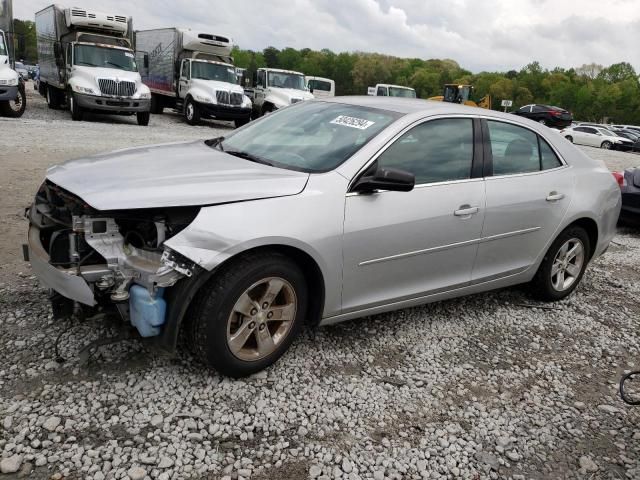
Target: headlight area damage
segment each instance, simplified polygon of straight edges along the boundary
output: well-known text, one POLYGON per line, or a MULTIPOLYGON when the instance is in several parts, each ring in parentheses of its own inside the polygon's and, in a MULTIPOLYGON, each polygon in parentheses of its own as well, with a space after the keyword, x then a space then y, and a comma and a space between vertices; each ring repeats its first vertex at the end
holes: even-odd
POLYGON ((198 267, 188 260, 164 246, 164 241, 177 234, 194 220, 200 207, 185 207, 108 211, 97 211, 77 197, 47 180, 41 187, 28 213, 30 222, 28 246, 30 263, 39 279, 53 290, 52 303, 55 317, 70 316, 78 303, 96 313, 117 310, 122 318, 134 325, 143 337, 151 337, 159 335, 166 316, 165 290, 173 286, 181 279, 192 276, 198 267))

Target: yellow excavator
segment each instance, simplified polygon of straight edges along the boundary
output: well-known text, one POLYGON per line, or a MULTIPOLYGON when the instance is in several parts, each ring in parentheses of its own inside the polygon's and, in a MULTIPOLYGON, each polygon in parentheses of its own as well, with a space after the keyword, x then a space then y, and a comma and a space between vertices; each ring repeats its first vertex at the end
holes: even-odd
POLYGON ((482 108, 491 109, 491 96, 487 95, 478 101, 477 103, 469 99, 474 88, 472 85, 448 84, 444 85, 444 91, 442 96, 437 96, 429 98, 428 100, 441 101, 452 103, 464 104, 464 105, 482 108))

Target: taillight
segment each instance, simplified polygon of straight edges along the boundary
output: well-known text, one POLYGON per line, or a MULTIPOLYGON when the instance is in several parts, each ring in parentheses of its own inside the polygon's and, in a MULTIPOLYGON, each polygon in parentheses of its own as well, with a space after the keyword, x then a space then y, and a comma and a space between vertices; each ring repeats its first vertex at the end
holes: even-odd
POLYGON ((620 188, 626 186, 626 181, 624 176, 624 172, 612 172, 612 174, 616 180, 620 188))
POLYGON ((550 110, 552 111, 547 112, 554 116, 558 116, 562 115, 562 112, 554 110, 550 110))

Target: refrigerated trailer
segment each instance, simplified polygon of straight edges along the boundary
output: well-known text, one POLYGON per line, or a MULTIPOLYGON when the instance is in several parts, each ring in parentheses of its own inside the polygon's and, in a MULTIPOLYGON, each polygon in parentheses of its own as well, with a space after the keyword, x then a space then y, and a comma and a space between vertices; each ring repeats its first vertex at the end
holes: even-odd
POLYGON ((142 80, 150 88, 152 96, 152 113, 161 113, 166 108, 175 108, 185 119, 191 125, 197 124, 202 117, 216 118, 222 120, 233 120, 238 127, 250 121, 252 108, 251 100, 245 95, 242 87, 237 83, 236 71, 231 54, 233 43, 229 37, 207 33, 199 33, 188 29, 164 28, 136 32, 135 38, 137 57, 142 65, 142 80))
POLYGON ((123 15, 109 14, 77 8, 64 8, 57 5, 52 5, 36 13, 37 45, 40 70, 39 92, 46 97, 49 108, 56 109, 67 104, 74 120, 82 120, 84 113, 88 111, 114 114, 137 115, 138 124, 145 125, 149 124, 150 106, 150 90, 142 83, 132 46, 132 18, 123 15))
POLYGON ((21 77, 15 70, 15 61, 13 49, 13 25, 12 0, 0 0, 0 114, 11 117, 19 117, 24 113, 26 106, 26 94, 24 81, 21 77))

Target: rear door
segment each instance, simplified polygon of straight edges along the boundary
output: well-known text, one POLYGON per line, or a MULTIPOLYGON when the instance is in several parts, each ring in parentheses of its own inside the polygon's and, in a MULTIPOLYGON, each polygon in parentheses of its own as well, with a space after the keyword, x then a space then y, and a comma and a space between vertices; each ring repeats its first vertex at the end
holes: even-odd
POLYGON ((391 303, 468 285, 477 250, 484 217, 484 183, 481 166, 482 148, 479 121, 471 118, 449 118, 425 121, 409 128, 380 153, 365 170, 381 167, 397 168, 414 173, 417 186, 410 192, 379 191, 372 194, 348 193, 345 204, 344 241, 343 252, 344 270, 343 293, 343 312, 347 312, 391 303))
POLYGON ((533 131, 521 126, 501 121, 483 121, 483 128, 488 170, 486 178, 486 210, 482 235, 472 276, 473 283, 480 283, 523 272, 532 265, 554 237, 565 215, 572 198, 574 181, 572 171, 545 140, 533 131))

